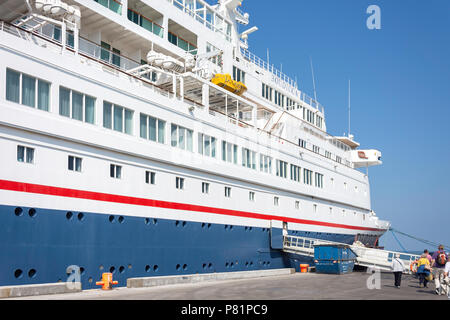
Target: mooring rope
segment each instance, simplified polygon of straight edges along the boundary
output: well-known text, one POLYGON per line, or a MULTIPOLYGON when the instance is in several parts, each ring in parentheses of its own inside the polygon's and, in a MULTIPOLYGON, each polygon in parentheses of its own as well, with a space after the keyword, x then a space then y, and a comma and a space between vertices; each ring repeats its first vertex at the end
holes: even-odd
POLYGON ((413 239, 423 243, 427 244, 436 248, 440 245, 444 245, 445 248, 450 248, 450 246, 440 243, 438 243, 431 241, 419 238, 408 234, 397 230, 393 228, 390 228, 390 230, 394 236, 394 237, 402 248, 404 250, 405 250, 403 246, 402 246, 400 242, 395 235, 395 233, 397 233, 413 239))

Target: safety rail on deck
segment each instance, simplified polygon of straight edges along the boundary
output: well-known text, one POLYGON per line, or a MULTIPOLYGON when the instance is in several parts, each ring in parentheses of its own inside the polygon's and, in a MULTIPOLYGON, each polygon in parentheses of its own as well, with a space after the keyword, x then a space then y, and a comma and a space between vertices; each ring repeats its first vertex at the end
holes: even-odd
POLYGON ((298 90, 297 82, 282 72, 277 69, 272 65, 270 65, 265 61, 249 51, 241 46, 240 50, 243 57, 250 62, 259 67, 270 72, 287 85, 299 92, 299 96, 297 96, 299 99, 324 114, 324 107, 318 102, 314 99, 309 96, 305 93, 298 90))
MULTIPOLYGON (((141 65, 138 62, 116 53, 86 39, 79 37, 79 47, 78 54, 84 57, 92 60, 102 65, 110 67, 132 77, 134 77, 152 86, 153 89, 160 94, 167 97, 173 97, 173 93, 163 89, 146 79, 141 77, 137 77, 127 72, 141 65)), ((62 48, 61 40, 55 39, 47 34, 37 32, 37 31, 32 32, 20 27, 12 25, 4 21, 0 21, 0 31, 3 31, 17 37, 30 41, 39 46, 61 50, 62 48)), ((73 45, 66 44, 67 51, 74 52, 73 45)), ((198 105, 198 104, 185 97, 185 101, 198 105)))
POLYGON ((205 26, 209 29, 222 35, 229 42, 231 42, 231 23, 221 16, 211 7, 206 2, 202 1, 186 2, 182 0, 166 0, 177 8, 183 11, 205 26), (217 25, 215 21, 220 21, 223 22, 217 25), (199 4, 202 6, 197 8, 197 4, 199 4), (225 29, 223 26, 227 26, 225 29), (226 31, 225 33, 223 29, 226 31))
POLYGON ((419 255, 371 248, 355 245, 349 245, 347 244, 318 239, 286 235, 285 234, 283 244, 283 250, 292 252, 307 256, 314 256, 314 246, 319 244, 342 245, 349 246, 357 256, 355 264, 366 267, 372 267, 387 271, 391 271, 392 262, 396 255, 400 255, 400 260, 405 264, 405 272, 411 273, 410 266, 421 257, 419 255))

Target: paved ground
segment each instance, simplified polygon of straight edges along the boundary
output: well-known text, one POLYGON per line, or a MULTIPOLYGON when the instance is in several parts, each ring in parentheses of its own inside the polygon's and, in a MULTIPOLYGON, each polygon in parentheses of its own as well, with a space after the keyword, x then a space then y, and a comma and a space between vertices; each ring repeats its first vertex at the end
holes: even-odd
POLYGON ((447 296, 439 296, 434 293, 434 284, 430 283, 428 289, 419 287, 418 280, 411 276, 403 275, 402 287, 398 289, 394 287, 393 275, 388 273, 379 274, 379 289, 369 290, 367 283, 376 286, 377 282, 375 277, 363 272, 356 272, 348 275, 326 275, 313 273, 305 274, 296 273, 292 275, 253 279, 220 281, 137 289, 117 288, 111 291, 91 290, 73 294, 54 295, 20 298, 10 299, 15 300, 23 299, 30 300, 194 300, 198 301, 219 300, 233 300, 237 301, 248 300, 258 301, 271 300, 447 300, 447 296))

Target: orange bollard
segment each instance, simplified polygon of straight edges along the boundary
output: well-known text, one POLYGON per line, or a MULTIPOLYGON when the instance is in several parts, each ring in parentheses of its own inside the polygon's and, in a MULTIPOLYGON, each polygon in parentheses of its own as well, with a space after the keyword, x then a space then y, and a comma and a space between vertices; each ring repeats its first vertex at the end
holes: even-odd
POLYGON ((118 281, 113 281, 113 277, 112 273, 103 273, 102 276, 102 281, 96 282, 96 285, 102 285, 102 290, 112 290, 112 285, 117 285, 118 283, 118 281))
POLYGON ((301 263, 300 268, 301 273, 307 273, 308 271, 309 265, 307 264, 302 264, 301 263))

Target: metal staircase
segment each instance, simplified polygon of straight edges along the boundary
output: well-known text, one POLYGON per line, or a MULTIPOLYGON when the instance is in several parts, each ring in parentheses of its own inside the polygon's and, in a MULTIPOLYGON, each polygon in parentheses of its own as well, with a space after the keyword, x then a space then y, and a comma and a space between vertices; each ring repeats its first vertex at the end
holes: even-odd
POLYGON ((369 248, 354 244, 352 245, 310 238, 285 235, 283 240, 283 251, 286 252, 310 257, 314 257, 314 245, 323 244, 348 245, 353 251, 357 255, 357 259, 355 265, 366 267, 372 267, 384 271, 392 271, 391 267, 393 259, 397 253, 400 254, 400 260, 402 260, 406 268, 405 272, 411 272, 409 266, 421 256, 412 254, 369 248))

